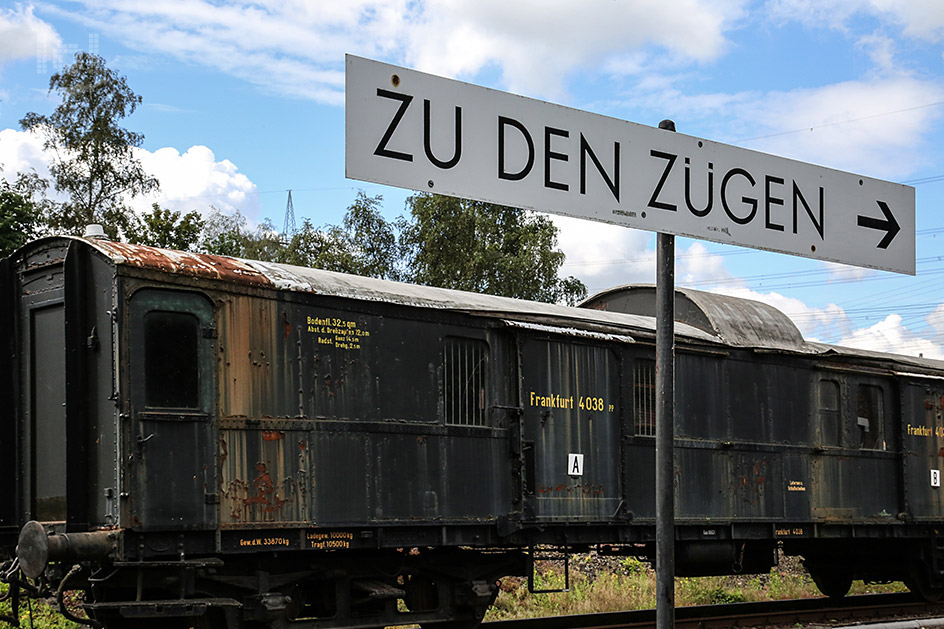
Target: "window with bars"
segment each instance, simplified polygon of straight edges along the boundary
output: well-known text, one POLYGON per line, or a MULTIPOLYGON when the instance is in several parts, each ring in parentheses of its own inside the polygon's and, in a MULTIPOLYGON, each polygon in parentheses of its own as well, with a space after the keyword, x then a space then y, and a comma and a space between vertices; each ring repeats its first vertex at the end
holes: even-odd
POLYGON ((634 412, 635 434, 642 436, 655 436, 655 361, 646 359, 635 359, 633 371, 634 385, 634 412))
POLYGON ((488 402, 489 348, 486 342, 474 339, 446 337, 444 349, 444 410, 446 424, 473 426, 483 426, 487 424, 488 402))
POLYGON ((842 433, 840 406, 840 386, 838 382, 830 379, 820 379, 819 384, 819 410, 821 434, 821 444, 827 446, 840 446, 842 433))
POLYGON ((884 419, 883 392, 880 387, 873 385, 859 385, 857 400, 857 426, 859 430, 860 441, 859 448, 885 450, 884 431, 884 419))

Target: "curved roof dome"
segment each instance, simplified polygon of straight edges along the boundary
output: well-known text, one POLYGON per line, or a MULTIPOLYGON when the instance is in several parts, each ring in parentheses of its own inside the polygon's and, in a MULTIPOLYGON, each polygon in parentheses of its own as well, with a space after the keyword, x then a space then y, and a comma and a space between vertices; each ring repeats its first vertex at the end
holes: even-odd
MULTIPOLYGON (((675 320, 720 337, 726 343, 735 346, 808 352, 812 351, 795 325, 784 313, 769 305, 751 300, 684 288, 677 288, 675 302, 675 320)), ((585 308, 656 317, 655 285, 624 285, 605 290, 592 296, 579 305, 585 308)))

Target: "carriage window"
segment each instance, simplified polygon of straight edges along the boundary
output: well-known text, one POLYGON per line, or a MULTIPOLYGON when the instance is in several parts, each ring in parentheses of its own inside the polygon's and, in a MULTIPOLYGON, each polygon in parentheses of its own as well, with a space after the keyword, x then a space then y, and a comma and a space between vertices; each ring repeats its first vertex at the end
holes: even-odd
POLYGON ((191 313, 151 311, 144 316, 145 405, 149 407, 182 408, 199 408, 198 343, 199 319, 191 313))
POLYGON ((637 359, 634 364, 634 412, 635 434, 642 436, 655 436, 655 360, 637 359))
POLYGON ((856 422, 860 437, 860 449, 885 449, 883 430, 884 419, 883 414, 883 397, 881 388, 873 385, 859 385, 856 422))
POLYGON ((819 397, 818 403, 821 435, 821 444, 827 446, 840 446, 842 430, 840 408, 840 384, 833 380, 820 380, 818 393, 819 397))
POLYGON ((489 348, 486 342, 477 340, 460 338, 446 338, 444 350, 444 401, 445 423, 458 425, 484 426, 487 422, 488 401, 487 397, 489 348))

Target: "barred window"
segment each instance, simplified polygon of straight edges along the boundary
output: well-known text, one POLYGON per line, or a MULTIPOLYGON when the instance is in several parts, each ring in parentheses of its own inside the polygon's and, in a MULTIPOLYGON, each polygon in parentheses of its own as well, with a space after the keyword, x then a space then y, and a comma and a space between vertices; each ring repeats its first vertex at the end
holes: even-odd
POLYGON ((444 399, 445 421, 448 424, 474 426, 483 426, 487 424, 488 399, 487 394, 489 370, 488 366, 489 348, 486 342, 472 339, 448 337, 445 339, 444 356, 444 399))
POLYGON ((834 380, 822 379, 819 383, 819 410, 821 433, 821 444, 827 446, 840 446, 842 431, 840 408, 840 384, 834 380))
POLYGON ((860 437, 859 448, 885 450, 884 432, 883 393, 880 387, 872 385, 859 385, 858 390, 857 416, 856 421, 860 437))
POLYGON ((634 379, 634 412, 635 434, 642 436, 655 436, 655 361, 646 359, 637 359, 634 363, 633 375, 634 379))

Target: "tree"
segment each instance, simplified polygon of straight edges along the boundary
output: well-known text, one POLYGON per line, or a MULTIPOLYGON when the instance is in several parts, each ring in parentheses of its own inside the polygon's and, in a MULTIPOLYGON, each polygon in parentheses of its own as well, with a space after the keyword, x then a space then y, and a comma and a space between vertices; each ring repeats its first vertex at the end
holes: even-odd
POLYGON ((407 199, 413 221, 403 223, 401 246, 407 259, 407 280, 422 284, 553 303, 564 302, 572 305, 586 296, 586 287, 576 278, 559 279, 557 273, 566 256, 557 248, 557 228, 547 217, 529 211, 477 201, 460 199, 427 193, 420 193, 407 199))
POLYGON ((249 229, 247 220, 238 210, 232 214, 227 214, 211 205, 211 211, 204 221, 203 239, 200 246, 202 251, 212 254, 275 262, 285 262, 285 249, 273 224, 267 218, 253 231, 249 229))
POLYGON ((204 222, 204 233, 201 248, 205 253, 237 257, 244 257, 246 248, 245 243, 247 229, 247 222, 244 216, 238 211, 231 215, 224 214, 221 210, 211 205, 211 210, 204 222))
POLYGON ((357 198, 344 215, 343 227, 331 226, 316 228, 308 219, 290 241, 283 261, 293 264, 386 279, 401 279, 402 257, 398 241, 397 226, 385 220, 379 210, 382 196, 368 197, 360 191, 357 198))
POLYGON ((566 256, 557 248, 557 228, 548 218, 534 213, 497 205, 423 193, 408 198, 410 217, 389 222, 380 213, 381 196, 369 197, 360 192, 345 214, 343 224, 315 227, 308 219, 288 242, 281 241, 272 223, 266 221, 252 232, 242 214, 226 215, 216 210, 207 219, 203 249, 208 252, 442 287, 555 303, 564 302, 572 305, 586 296, 586 287, 575 277, 559 278, 557 273, 566 256))
POLYGON ((249 229, 247 220, 241 213, 225 214, 214 208, 206 220, 203 250, 210 253, 317 268, 333 271, 391 279, 399 279, 401 262, 395 225, 385 221, 378 208, 383 197, 369 197, 359 192, 357 199, 347 210, 342 226, 332 225, 317 228, 309 219, 304 221, 301 228, 286 241, 286 237, 279 235, 271 221, 265 220, 253 231, 249 229))
POLYGON ((69 200, 53 207, 47 220, 53 230, 80 235, 87 224, 101 223, 109 237, 116 239, 128 230, 133 220, 133 213, 125 204, 128 198, 155 191, 159 185, 156 179, 146 174, 139 161, 134 158, 133 149, 141 146, 145 136, 119 127, 119 121, 132 113, 143 100, 128 87, 125 79, 106 67, 103 58, 93 54, 79 51, 73 64, 52 75, 49 90, 58 92, 62 99, 51 115, 27 114, 20 122, 22 129, 39 133, 45 137, 44 148, 55 153, 55 160, 50 169, 56 190, 67 195, 69 200))
POLYGON ((40 177, 34 172, 19 173, 13 182, 0 178, 0 258, 7 256, 30 240, 41 235, 45 215, 48 211, 49 204, 44 195, 48 182, 40 177))
POLYGON ((128 228, 127 235, 128 242, 138 244, 188 251, 192 250, 198 242, 204 227, 204 222, 198 212, 192 211, 182 216, 180 212, 160 208, 159 203, 153 203, 151 212, 138 221, 131 223, 128 228))

